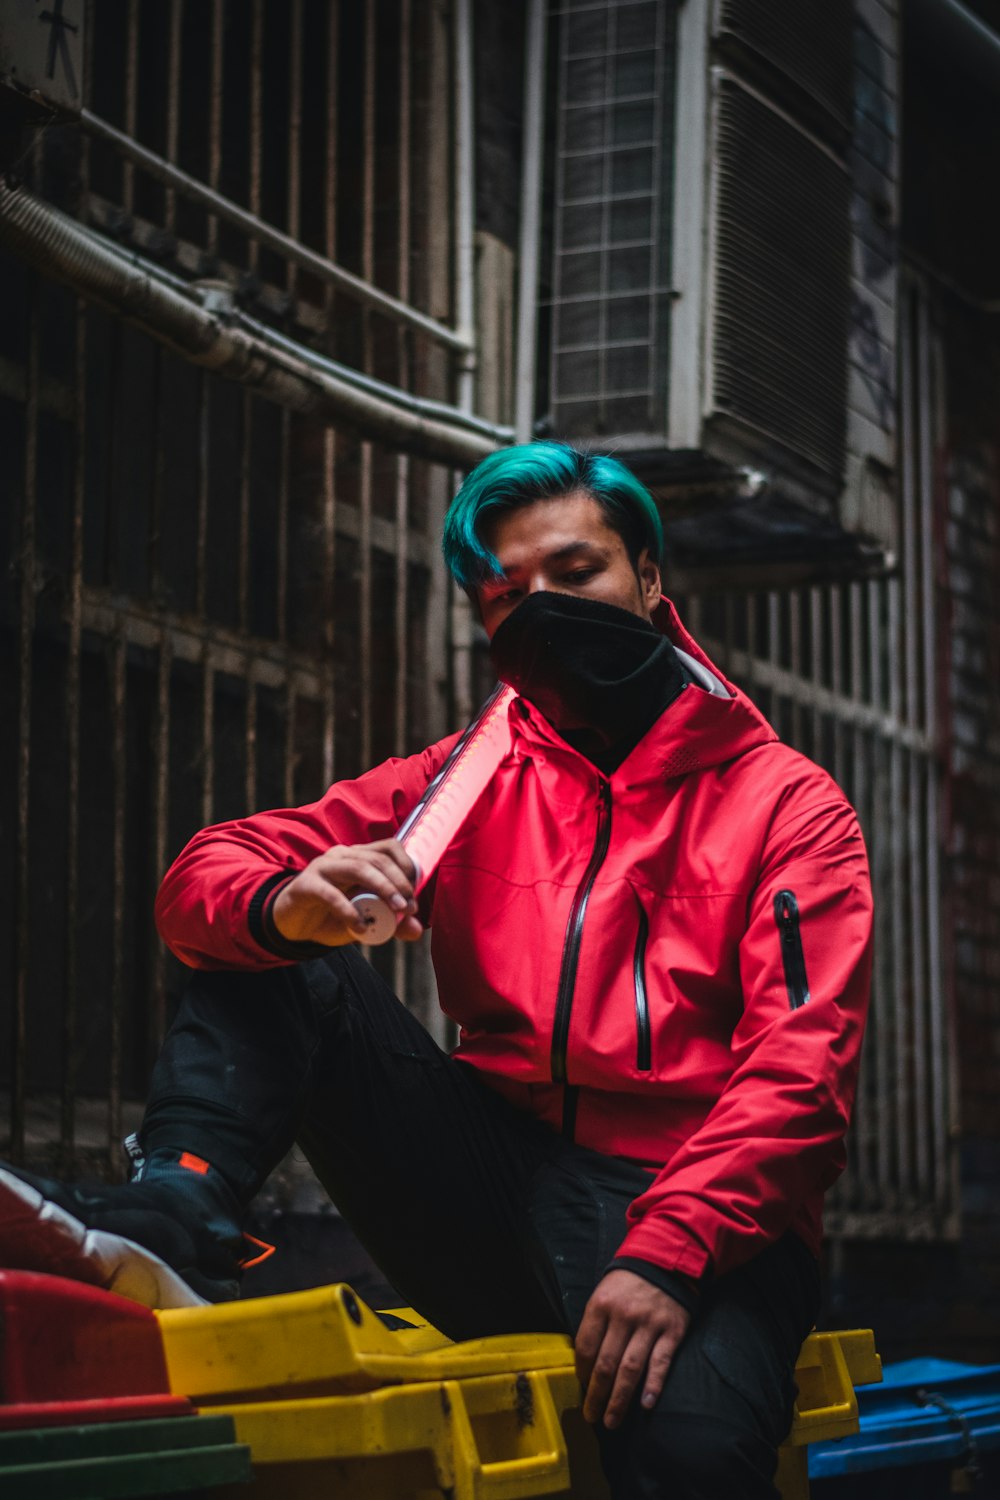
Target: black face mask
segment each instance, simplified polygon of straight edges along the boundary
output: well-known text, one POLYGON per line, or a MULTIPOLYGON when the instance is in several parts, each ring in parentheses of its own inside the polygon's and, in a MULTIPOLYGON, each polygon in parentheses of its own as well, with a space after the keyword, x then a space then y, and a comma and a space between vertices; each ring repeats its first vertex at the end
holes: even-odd
POLYGON ((687 676, 670 642, 644 618, 613 605, 568 594, 541 592, 529 595, 499 626, 489 648, 499 677, 535 705, 564 738, 605 771, 615 768, 683 688, 687 676))

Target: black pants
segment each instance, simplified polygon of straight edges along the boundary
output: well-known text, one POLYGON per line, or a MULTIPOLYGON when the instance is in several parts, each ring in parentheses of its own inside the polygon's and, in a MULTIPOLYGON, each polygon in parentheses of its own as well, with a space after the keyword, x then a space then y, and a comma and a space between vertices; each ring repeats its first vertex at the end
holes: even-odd
MULTIPOLYGON (((166 1145, 191 1150, 217 1165, 246 1204, 295 1140, 379 1267, 407 1301, 454 1339, 515 1331, 575 1332, 590 1294, 624 1236, 627 1205, 650 1181, 641 1168, 574 1146, 499 1098, 470 1067, 444 1054, 355 949, 346 948, 298 966, 254 974, 199 974, 193 979, 156 1067, 141 1139, 147 1151, 166 1145)), ((791 1422, 795 1357, 819 1307, 816 1260, 792 1234, 745 1266, 709 1286, 653 1412, 635 1408, 615 1433, 597 1432, 615 1500, 773 1500, 776 1451, 791 1422)))

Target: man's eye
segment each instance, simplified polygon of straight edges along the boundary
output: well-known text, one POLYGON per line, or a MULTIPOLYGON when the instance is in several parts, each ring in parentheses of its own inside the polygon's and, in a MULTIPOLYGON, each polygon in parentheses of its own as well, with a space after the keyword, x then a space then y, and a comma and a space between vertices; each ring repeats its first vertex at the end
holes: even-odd
POLYGON ((585 582, 595 574, 594 568, 580 568, 572 571, 565 576, 566 581, 576 583, 585 582))

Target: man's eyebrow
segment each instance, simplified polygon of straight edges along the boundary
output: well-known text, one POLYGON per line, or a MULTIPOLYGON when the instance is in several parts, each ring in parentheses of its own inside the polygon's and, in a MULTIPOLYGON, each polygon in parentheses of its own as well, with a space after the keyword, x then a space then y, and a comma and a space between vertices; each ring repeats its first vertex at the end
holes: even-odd
MULTIPOLYGON (((590 555, 597 559, 607 558, 607 550, 598 543, 582 538, 566 544, 547 554, 544 561, 548 564, 562 562, 575 555, 590 555)), ((523 570, 516 564, 484 580, 478 587, 484 595, 502 591, 505 585, 523 570)))
POLYGON ((606 549, 591 540, 581 539, 567 544, 548 555, 548 560, 555 562, 561 561, 571 555, 582 551, 592 553, 598 556, 606 556, 606 549))
MULTIPOLYGON (((574 555, 582 553, 601 558, 606 556, 606 549, 599 544, 586 539, 580 539, 568 543, 545 555, 544 561, 548 564, 561 562, 574 555)), ((485 586, 489 587, 491 582, 495 588, 520 571, 520 566, 516 565, 504 570, 496 577, 486 582, 485 586)))

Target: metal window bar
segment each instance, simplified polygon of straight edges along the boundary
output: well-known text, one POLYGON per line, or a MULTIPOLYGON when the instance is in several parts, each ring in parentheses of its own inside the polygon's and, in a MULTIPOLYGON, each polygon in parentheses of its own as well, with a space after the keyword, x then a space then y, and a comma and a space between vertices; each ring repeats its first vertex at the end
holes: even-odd
MULTIPOLYGON (((322 583, 321 588, 325 669, 323 687, 323 782, 332 783, 335 771, 336 705, 334 686, 336 532, 337 528, 336 461, 336 435, 328 426, 323 435, 322 583)), ((327 259, 332 260, 336 252, 338 112, 337 68, 340 19, 339 0, 330 0, 328 12, 328 31, 325 61, 326 85, 324 188, 323 247, 327 259)), ((335 295, 332 283, 324 287, 324 303, 328 328, 333 326, 335 295)), ((255 47, 254 77, 259 81, 259 39, 255 47)), ((397 545, 405 546, 406 540, 397 536, 397 545)), ((261 0, 255 0, 258 16, 261 0)), ((259 157, 259 138, 256 148, 259 157)))
MULTIPOLYGON (((314 798, 334 775, 356 775, 373 740, 372 685, 358 667, 361 641, 386 702, 392 749, 407 754, 448 729, 448 588, 434 537, 452 484, 450 469, 424 458, 390 457, 394 491, 386 507, 372 489, 388 458, 378 440, 367 443, 366 473, 351 472, 359 447, 352 435, 233 388, 6 256, 5 300, 28 308, 23 334, 0 334, 0 416, 24 435, 16 476, 21 518, 15 553, 16 607, 0 609, 0 626, 18 665, 12 708, 19 735, 9 796, 16 839, 0 870, 14 912, 13 987, 7 991, 9 1136, 0 1148, 58 1170, 118 1170, 120 1131, 132 1127, 180 975, 152 934, 151 897, 165 865, 197 826, 259 806, 314 798), (56 873, 39 834, 50 801, 66 814, 56 873), (388 609, 393 671, 373 661, 372 610, 388 609), (55 941, 48 930, 52 880, 65 882, 55 941), (42 743, 56 717, 59 794, 42 743), (64 485, 47 457, 51 447, 70 456, 64 485), (392 600, 375 590, 375 576, 395 579, 392 600)), ((469 342, 437 318, 454 303, 448 286, 452 204, 447 144, 453 133, 448 24, 406 0, 366 0, 362 54, 346 56, 341 7, 218 0, 204 10, 173 0, 158 30, 135 0, 126 9, 119 99, 94 93, 94 58, 115 19, 98 1, 88 11, 84 106, 133 138, 148 113, 139 92, 156 74, 145 51, 162 36, 162 159, 266 215, 268 173, 279 167, 286 189, 281 291, 316 349, 340 356, 339 313, 356 298, 349 282, 316 268, 349 256, 353 207, 341 152, 344 77, 366 75, 364 247, 350 275, 380 277, 364 321, 392 327, 396 352, 389 368, 374 367, 370 331, 363 368, 444 412, 452 408, 455 374, 447 356, 469 342), (263 126, 275 55, 285 57, 288 117, 276 134, 263 126), (397 125, 392 169, 376 169, 374 133, 382 106, 394 95, 397 125), (228 87, 235 68, 243 79, 245 161, 233 159, 228 87), (191 117, 207 121, 208 150, 199 168, 184 126, 191 117), (393 255, 375 262, 376 211, 394 239, 393 255), (385 72, 385 46, 398 31, 395 71, 385 72), (192 40, 208 39, 201 64, 192 40)), ((130 232, 156 200, 162 216, 142 234, 186 275, 225 251, 224 214, 213 199, 197 233, 181 179, 161 176, 158 201, 139 185, 149 174, 139 149, 112 175, 105 131, 76 132, 78 170, 65 211, 130 232), (99 156, 102 199, 93 190, 90 162, 99 156)), ((421 945, 395 956, 392 978, 429 1017, 433 978, 421 945)), ((266 286, 277 241, 250 228, 244 268, 266 286)), ((46 153, 75 138, 63 127, 47 131, 26 180, 39 193, 46 153)))
POLYGON ((876 958, 872 1005, 852 1130, 848 1138, 848 1170, 828 1199, 827 1227, 834 1235, 933 1238, 957 1234, 951 1033, 942 974, 938 801, 939 753, 934 697, 935 625, 931 377, 934 356, 925 301, 918 286, 908 285, 901 329, 901 531, 903 550, 899 575, 888 579, 801 589, 785 595, 694 595, 681 600, 682 612, 705 647, 766 709, 780 734, 830 769, 856 807, 869 848, 876 901, 876 958))
MULTIPOLYGON (((84 109, 80 117, 82 126, 94 137, 116 148, 124 157, 129 182, 137 166, 168 186, 171 192, 211 208, 207 249, 213 252, 217 244, 217 224, 222 218, 245 232, 253 245, 268 247, 366 305, 401 322, 412 325, 450 349, 465 351, 472 347, 470 334, 446 326, 382 291, 363 277, 358 277, 250 213, 139 144, 127 131, 119 131, 109 122, 84 109)), ((214 110, 210 130, 213 165, 217 168, 218 140, 214 110)))

